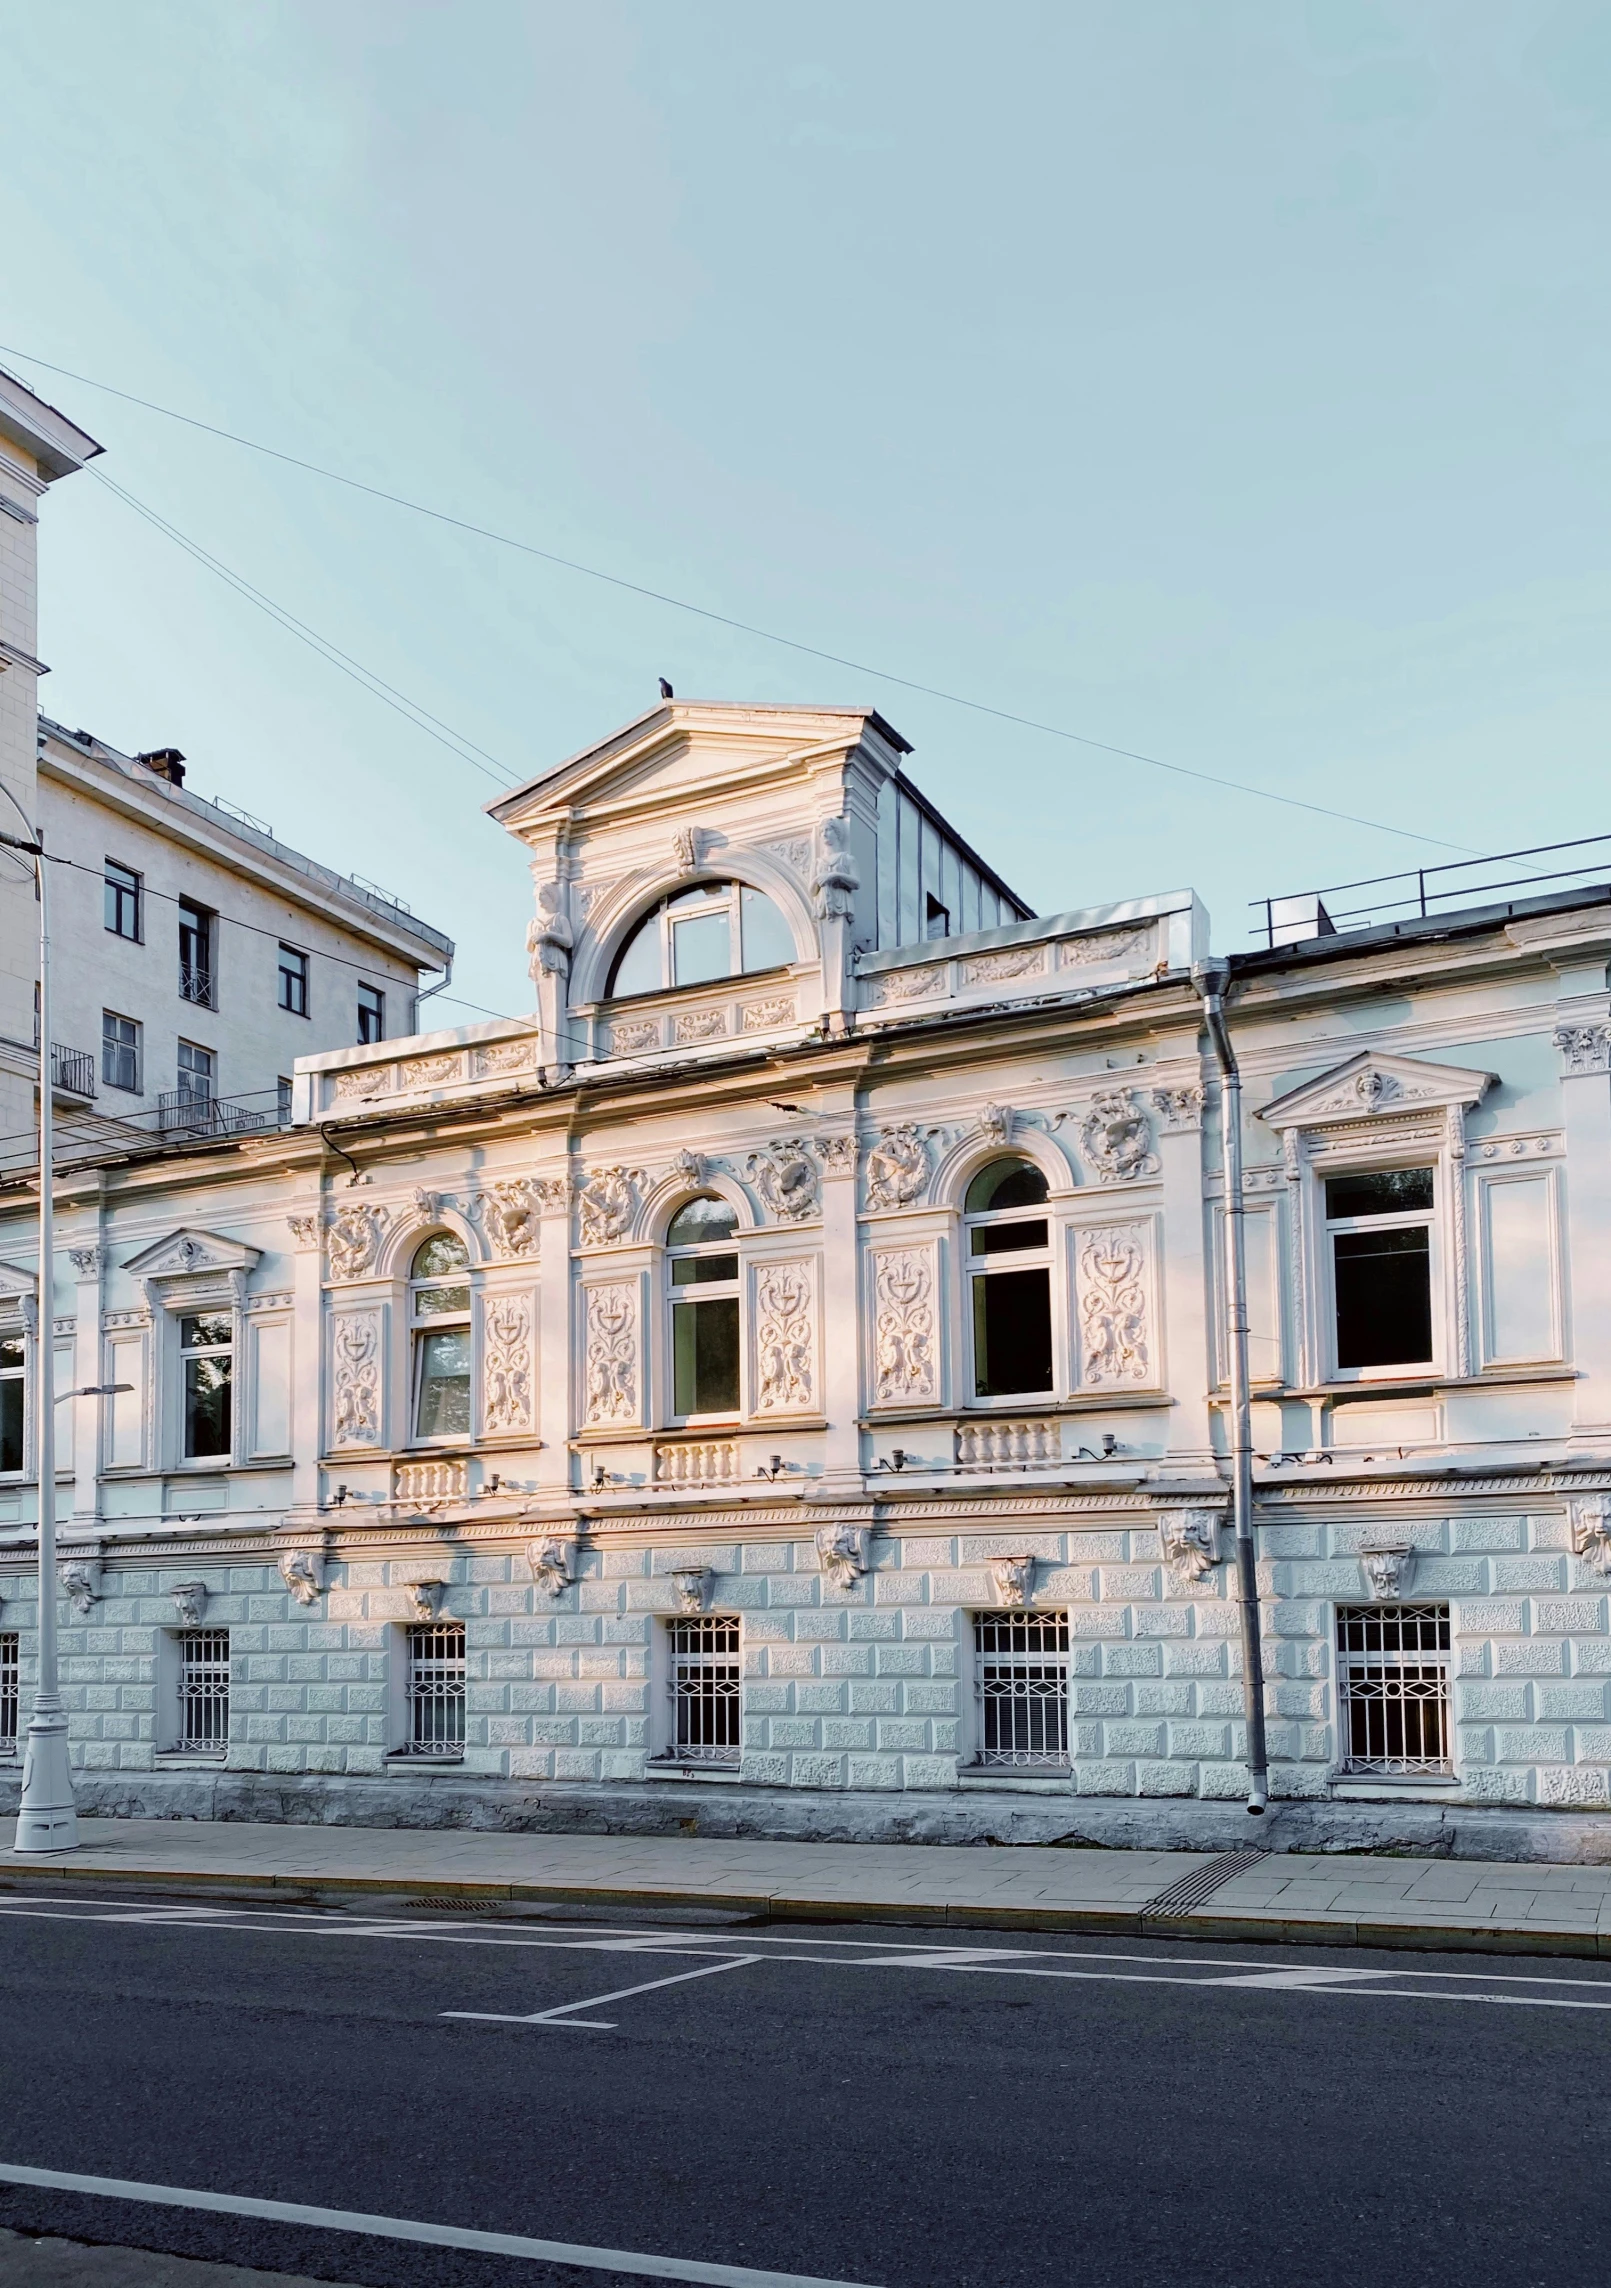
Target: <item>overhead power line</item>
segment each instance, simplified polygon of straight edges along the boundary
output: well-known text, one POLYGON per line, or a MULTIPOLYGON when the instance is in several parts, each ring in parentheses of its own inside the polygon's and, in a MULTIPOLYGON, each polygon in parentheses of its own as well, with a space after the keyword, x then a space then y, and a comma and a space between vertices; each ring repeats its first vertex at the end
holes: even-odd
POLYGON ((0 354, 12 356, 181 424, 470 535, 719 626, 1015 727, 1221 789, 1400 838, 1466 852, 1468 847, 1429 834, 1167 760, 1036 719, 815 646, 561 554, 163 405, 10 345, 0 344, 0 354))

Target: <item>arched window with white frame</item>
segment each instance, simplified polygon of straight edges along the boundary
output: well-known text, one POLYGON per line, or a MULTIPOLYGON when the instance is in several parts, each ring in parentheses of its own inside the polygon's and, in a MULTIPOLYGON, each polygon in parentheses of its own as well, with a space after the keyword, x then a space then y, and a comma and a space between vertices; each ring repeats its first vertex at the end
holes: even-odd
POLYGON ((793 934, 782 911, 766 893, 732 880, 690 886, 666 896, 640 920, 613 961, 605 998, 621 998, 701 984, 786 966, 797 958, 793 934))
POLYGON ((738 1216, 729 1202, 714 1194, 699 1194, 684 1203, 670 1221, 665 1242, 672 1413, 680 1423, 733 1418, 740 1410, 740 1266, 737 1245, 738 1216))
POLYGON ((439 1233, 422 1242, 412 1258, 408 1293, 411 1363, 411 1434, 416 1443, 468 1438, 471 1428, 471 1293, 468 1277, 468 1253, 462 1240, 449 1233, 439 1233))
POLYGON ((1034 1163, 1018 1157, 1001 1157, 981 1169, 969 1183, 964 1202, 964 1247, 969 1310, 972 1394, 975 1401, 1052 1396, 1054 1388, 1052 1284, 1052 1240, 1046 1176, 1034 1163))

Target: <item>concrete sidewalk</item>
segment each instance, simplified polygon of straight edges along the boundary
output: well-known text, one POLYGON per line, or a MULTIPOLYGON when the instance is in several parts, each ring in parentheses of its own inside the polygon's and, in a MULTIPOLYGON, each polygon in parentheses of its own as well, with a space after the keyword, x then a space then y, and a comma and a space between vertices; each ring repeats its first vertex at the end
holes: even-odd
POLYGON ((0 1892, 76 1887, 171 1896, 499 1912, 580 1909, 699 1910, 783 1920, 844 1920, 1274 1942, 1611 1956, 1611 1867, 1364 1856, 772 1842, 81 1818, 78 1851, 45 1860, 10 1856, 14 1822, 0 1823, 0 1892))

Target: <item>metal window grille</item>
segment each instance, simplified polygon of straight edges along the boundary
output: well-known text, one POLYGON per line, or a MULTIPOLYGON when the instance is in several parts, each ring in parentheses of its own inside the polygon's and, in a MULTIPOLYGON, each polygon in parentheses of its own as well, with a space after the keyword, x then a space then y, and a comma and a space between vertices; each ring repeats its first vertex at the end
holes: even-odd
POLYGON ((740 1628, 736 1617, 705 1617, 671 1622, 669 1687, 672 1701, 672 1760, 714 1766, 737 1765, 741 1746, 741 1695, 740 1628))
POLYGON ((1068 1617, 1066 1611, 989 1613, 976 1616, 977 1687, 981 1719, 979 1765, 995 1768, 1066 1768, 1068 1763, 1068 1617))
POLYGON ((1338 1608, 1338 1657, 1343 1771, 1390 1775, 1449 1772, 1449 1688, 1450 1617, 1448 1605, 1381 1605, 1338 1608))
POLYGON ((15 1632, 0 1633, 0 1757, 14 1757, 17 1749, 19 1726, 20 1683, 19 1660, 19 1637, 15 1632))
POLYGON ((179 1698, 180 1702, 180 1745, 185 1752, 223 1756, 228 1745, 230 1667, 228 1630, 185 1631, 180 1638, 179 1698))
POLYGON ((407 1677, 408 1731, 404 1753, 450 1759, 462 1756, 465 1736, 466 1646, 463 1626, 449 1624, 428 1624, 409 1628, 407 1635, 407 1677))

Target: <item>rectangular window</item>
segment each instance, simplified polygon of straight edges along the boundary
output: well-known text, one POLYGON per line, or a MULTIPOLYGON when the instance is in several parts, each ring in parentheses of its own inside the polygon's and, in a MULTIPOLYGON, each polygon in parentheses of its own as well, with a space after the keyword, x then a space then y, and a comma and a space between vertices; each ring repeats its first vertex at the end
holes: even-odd
POLYGON ((737 1414, 740 1401, 740 1311, 737 1254, 704 1254, 671 1260, 672 1298, 673 1406, 677 1416, 686 1419, 737 1414))
POLYGON ((1069 1632, 1067 1611, 982 1613, 976 1616, 977 1691, 980 1721, 979 1765, 992 1768, 1066 1768, 1068 1763, 1068 1676, 1069 1632))
POLYGON ((950 933, 950 910, 930 891, 926 896, 925 905, 924 938, 930 940, 945 939, 950 933))
POLYGON ((0 1633, 0 1758, 14 1758, 17 1750, 19 1731, 20 1683, 19 1636, 15 1632, 0 1633))
POLYGON ((1432 1362, 1431 1247, 1435 1171, 1427 1167, 1337 1176, 1326 1181, 1326 1216, 1332 1268, 1336 1367, 1343 1371, 1398 1365, 1428 1365, 1432 1362))
POLYGON ((400 1752, 407 1755, 457 1760, 462 1758, 465 1732, 466 1652, 464 1627, 446 1622, 408 1627, 405 1693, 407 1705, 407 1735, 400 1752))
POLYGON ((0 1337, 0 1473, 17 1473, 23 1469, 25 1457, 26 1357, 25 1339, 20 1333, 0 1337))
POLYGON ((671 1702, 670 1742, 665 1756, 668 1761, 716 1767, 736 1767, 741 1753, 741 1673, 739 1620, 732 1617, 710 1616, 669 1622, 669 1690, 671 1702))
POLYGON ((182 1632, 178 1642, 179 1752, 221 1757, 226 1753, 229 1735, 230 1642, 228 1629, 201 1629, 182 1632))
POLYGON ((214 1052, 181 1038, 177 1051, 177 1077, 178 1093, 181 1099, 193 1103, 207 1103, 212 1100, 216 1075, 216 1058, 214 1052))
POLYGON ((278 1076, 276 1083, 276 1117, 278 1125, 283 1126, 290 1122, 292 1114, 293 1088, 292 1080, 286 1076, 278 1076))
POLYGON ((186 1459, 227 1458, 231 1451, 233 1350, 233 1318, 230 1312, 212 1312, 183 1317, 180 1323, 184 1455, 186 1459))
POLYGON ((105 862, 104 879, 104 925, 107 931, 134 942, 143 940, 143 881, 138 872, 108 858, 105 862))
POLYGON ((305 1018, 309 1016, 309 955, 281 942, 278 951, 278 1006, 284 1011, 305 1018))
POLYGON ((1342 1770, 1361 1774, 1408 1775, 1450 1771, 1449 1694, 1450 1611, 1448 1605, 1381 1605, 1338 1608, 1338 1665, 1342 1770))
POLYGON ((382 990, 360 981, 357 991, 357 1045, 365 1045, 382 1042, 385 1037, 385 997, 382 990))
POLYGON ((179 962, 179 991, 182 999, 200 1006, 216 1007, 214 967, 216 915, 193 899, 181 898, 178 902, 179 962))
POLYGON ((141 1028, 137 1022, 115 1013, 103 1010, 102 1039, 102 1078, 106 1085, 136 1093, 140 1090, 140 1044, 141 1028))

